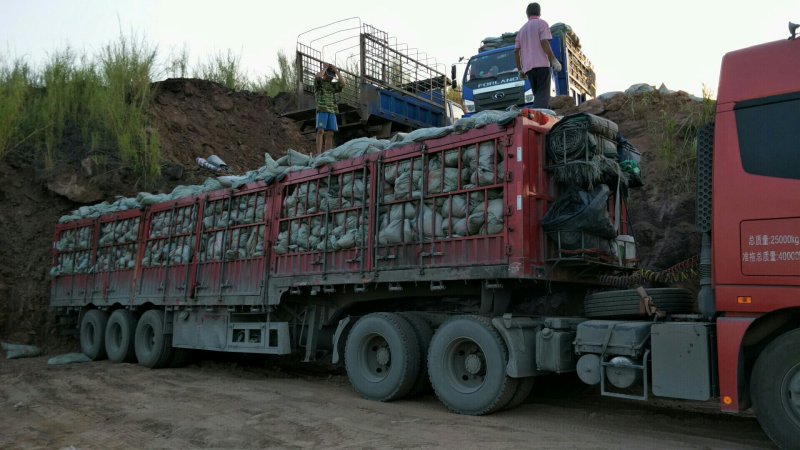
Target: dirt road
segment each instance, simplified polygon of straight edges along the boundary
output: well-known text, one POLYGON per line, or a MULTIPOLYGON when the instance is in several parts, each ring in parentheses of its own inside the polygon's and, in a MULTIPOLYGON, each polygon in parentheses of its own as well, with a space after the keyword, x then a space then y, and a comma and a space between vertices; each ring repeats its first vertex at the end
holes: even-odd
POLYGON ((770 444, 754 419, 687 411, 599 398, 593 395, 572 396, 567 399, 535 399, 519 408, 485 417, 458 416, 447 412, 432 394, 416 400, 382 403, 360 399, 351 389, 345 376, 297 374, 269 367, 263 362, 203 361, 181 369, 150 370, 131 364, 113 364, 106 361, 66 366, 47 366, 45 357, 22 360, 0 360, 0 448, 61 448, 73 446, 80 449, 149 448, 399 448, 404 447, 485 448, 569 448, 598 449, 613 448, 658 449, 671 448, 725 449, 770 448, 770 444))

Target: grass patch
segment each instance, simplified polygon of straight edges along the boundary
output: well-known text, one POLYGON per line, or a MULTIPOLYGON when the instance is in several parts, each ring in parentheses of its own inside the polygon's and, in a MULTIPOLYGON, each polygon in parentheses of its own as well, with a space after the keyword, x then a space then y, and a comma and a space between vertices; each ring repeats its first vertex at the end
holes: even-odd
POLYGON ((247 89, 250 85, 247 75, 243 70, 241 66, 241 57, 229 50, 225 53, 220 52, 208 58, 205 62, 200 62, 193 72, 195 77, 219 83, 229 89, 236 91, 247 89))
POLYGON ((24 58, 11 60, 0 53, 0 158, 13 156, 17 161, 30 163, 46 172, 56 170, 64 164, 75 164, 86 158, 108 170, 121 170, 132 173, 141 187, 152 187, 160 176, 162 153, 159 137, 148 115, 155 73, 172 77, 187 77, 191 70, 194 76, 219 83, 232 90, 249 89, 273 96, 283 92, 293 94, 296 89, 297 76, 295 62, 283 52, 278 53, 278 69, 254 82, 250 81, 241 65, 241 58, 232 52, 219 53, 190 69, 187 46, 169 54, 162 63, 158 58, 158 53, 145 39, 133 34, 126 36, 121 34, 118 39, 105 45, 94 55, 79 53, 68 47, 50 54, 35 70, 24 58))
POLYGON ((4 156, 11 148, 19 142, 20 124, 26 102, 32 83, 32 75, 29 67, 23 60, 16 60, 10 64, 5 61, 0 61, 0 159, 4 156))
MULTIPOLYGON (((661 109, 656 117, 648 121, 648 128, 651 135, 657 140, 660 159, 665 163, 662 175, 671 180, 670 186, 679 191, 693 191, 695 185, 697 152, 696 145, 697 132, 707 124, 713 121, 717 102, 712 99, 709 91, 704 86, 703 91, 703 98, 699 106, 695 103, 684 103, 678 111, 668 111, 661 109)), ((649 93, 640 96, 642 101, 651 103, 641 104, 633 108, 653 108, 659 106, 655 96, 660 94, 649 93)))
POLYGON ((296 60, 288 57, 285 52, 279 51, 277 56, 278 58, 278 70, 273 69, 271 76, 265 76, 250 84, 250 90, 263 93, 269 96, 273 97, 281 93, 295 94, 297 79, 296 60))
POLYGON ((147 112, 156 53, 142 38, 121 36, 118 40, 106 45, 94 58, 77 54, 69 48, 51 54, 38 72, 33 72, 24 61, 0 62, 0 157, 13 151, 17 156, 50 171, 67 162, 76 162, 88 156, 97 161, 114 161, 129 169, 147 186, 158 177, 160 170, 160 150, 158 137, 150 126, 147 112))

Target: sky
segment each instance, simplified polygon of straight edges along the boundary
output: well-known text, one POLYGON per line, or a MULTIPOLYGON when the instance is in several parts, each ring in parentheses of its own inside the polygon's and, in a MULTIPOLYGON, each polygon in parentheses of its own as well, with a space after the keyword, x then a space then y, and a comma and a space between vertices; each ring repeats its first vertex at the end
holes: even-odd
MULTIPOLYGON (((301 2, 256 1, 256 0, 0 0, 0 59, 25 58, 31 64, 40 65, 51 53, 67 47, 92 55, 122 34, 142 37, 157 50, 161 61, 166 61, 170 55, 187 48, 191 67, 213 55, 229 51, 240 57, 241 64, 251 79, 271 73, 277 67, 277 54, 280 49, 293 56, 300 33, 342 19, 357 17, 362 24, 370 24, 436 60, 448 74, 450 65, 476 52, 482 38, 518 30, 525 22, 526 1, 491 0, 485 1, 431 2, 425 1, 305 0, 301 2)), ((761 43, 788 38, 788 21, 800 22, 800 2, 795 0, 673 0, 669 2, 651 0, 541 0, 542 18, 552 25, 558 22, 569 24, 581 40, 582 50, 595 67, 598 93, 625 89, 636 82, 682 90, 700 96, 705 85, 715 96, 721 59, 725 52, 761 43)), ((357 18, 341 23, 347 26, 359 23, 357 18)), ((464 65, 457 66, 460 78, 464 65)))

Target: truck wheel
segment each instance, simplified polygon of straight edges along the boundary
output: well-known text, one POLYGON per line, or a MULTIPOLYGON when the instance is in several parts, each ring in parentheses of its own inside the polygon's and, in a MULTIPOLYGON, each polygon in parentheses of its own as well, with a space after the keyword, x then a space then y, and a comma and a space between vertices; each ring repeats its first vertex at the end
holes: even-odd
POLYGON ((755 364, 752 375, 750 388, 753 401, 753 408, 757 418, 765 432, 781 449, 800 449, 800 400, 800 328, 784 334, 773 341, 762 351, 755 364))
POLYGON ((419 373, 420 361, 419 344, 415 333, 410 324, 400 315, 392 313, 371 313, 358 320, 350 332, 345 347, 345 367, 350 381, 354 389, 366 399, 381 401, 388 401, 400 398, 408 394, 413 387, 419 373))
POLYGON ((419 344, 420 366, 416 380, 408 396, 417 396, 427 392, 431 389, 427 367, 427 360, 428 350, 433 334, 433 330, 430 324, 419 315, 412 313, 402 312, 398 314, 406 319, 413 329, 417 338, 419 344))
POLYGON ((135 358, 134 341, 137 322, 135 317, 131 311, 123 308, 115 310, 110 316, 105 331, 105 345, 108 357, 113 362, 118 363, 126 361, 133 361, 135 358))
POLYGON ((149 368, 162 368, 167 366, 170 362, 172 356, 173 350, 171 346, 171 335, 164 335, 163 311, 157 310, 149 310, 142 315, 136 327, 135 336, 135 353, 139 364, 149 368))
MULTIPOLYGON (((640 297, 636 290, 618 290, 592 293, 584 299, 584 316, 590 318, 636 317, 643 315, 640 311, 640 297)), ((689 290, 678 288, 653 288, 647 290, 647 294, 651 296, 654 304, 660 309, 668 313, 692 313, 696 301, 689 290)))
POLYGON ((477 316, 457 316, 443 323, 434 334, 429 350, 428 367, 431 383, 438 398, 448 409, 459 414, 480 415, 491 413, 501 409, 508 405, 518 388, 518 380, 507 376, 508 351, 503 340, 488 318, 477 316))
POLYGON ((105 335, 106 325, 108 321, 108 315, 104 312, 93 308, 85 313, 81 322, 80 329, 80 346, 83 353, 92 360, 101 360, 106 358, 106 351, 104 335, 105 335))
POLYGON ((535 378, 531 376, 518 379, 518 387, 512 398, 508 404, 504 409, 513 409, 519 406, 525 402, 530 396, 534 386, 534 382, 535 378))

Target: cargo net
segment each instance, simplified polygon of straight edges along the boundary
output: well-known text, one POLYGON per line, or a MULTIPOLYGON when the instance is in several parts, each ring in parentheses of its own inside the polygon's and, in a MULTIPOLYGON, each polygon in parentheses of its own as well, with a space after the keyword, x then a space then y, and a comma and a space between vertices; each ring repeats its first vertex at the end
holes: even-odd
POLYGON ((280 227, 276 243, 273 248, 277 254, 312 252, 328 252, 363 246, 366 233, 368 216, 366 206, 369 201, 369 176, 366 170, 362 170, 309 181, 287 187, 284 197, 280 227))
POLYGON ((581 113, 563 117, 549 132, 546 139, 548 157, 552 165, 547 168, 561 188, 559 196, 552 204, 541 221, 541 226, 556 247, 558 260, 592 260, 621 265, 621 256, 614 241, 618 234, 622 218, 622 199, 627 197, 628 189, 642 186, 639 152, 621 136, 615 123, 603 118, 589 114, 581 113), (611 221, 610 207, 615 217, 619 218, 617 225, 611 221))
POLYGON ((133 218, 102 223, 100 227, 100 235, 98 241, 97 259, 95 265, 96 271, 101 272, 134 269, 138 248, 137 241, 140 223, 140 217, 133 218))
POLYGON ((170 266, 174 265, 187 264, 191 259, 194 243, 193 233, 197 218, 197 204, 184 206, 152 214, 142 265, 144 267, 170 266))
POLYGON ((91 268, 91 254, 93 231, 93 226, 88 226, 62 231, 55 246, 56 254, 55 266, 51 268, 50 275, 54 276, 73 274, 88 273, 91 268))
POLYGON ((203 212, 203 228, 200 251, 200 262, 207 262, 256 258, 264 255, 265 220, 266 190, 208 202, 203 212))
POLYGON ((422 157, 385 164, 382 170, 382 205, 379 209, 378 245, 403 244, 449 238, 501 233, 503 229, 503 194, 502 183, 505 167, 501 152, 496 151, 496 141, 492 140, 435 154, 425 164, 422 157))

